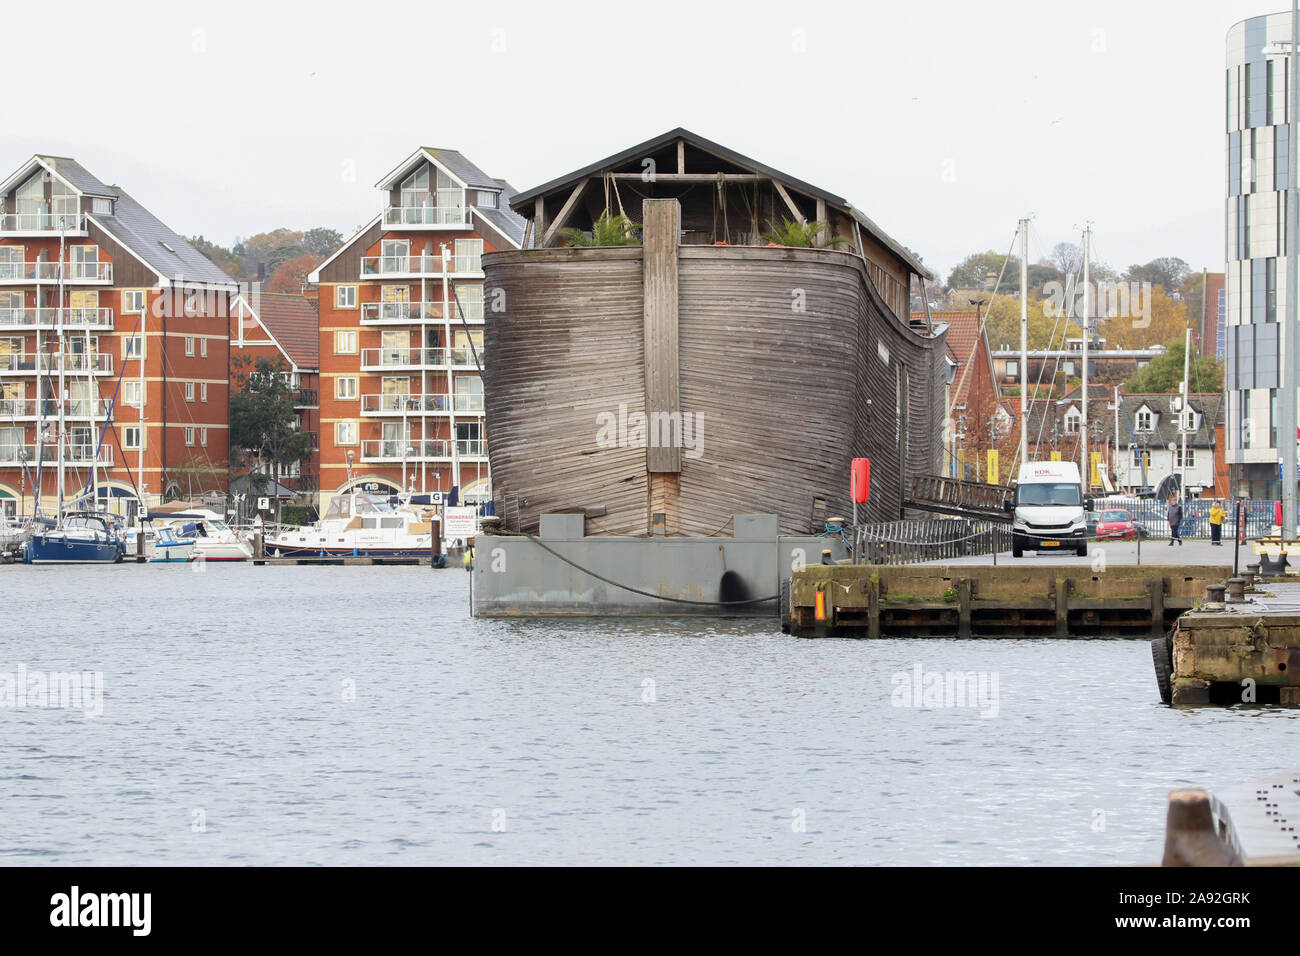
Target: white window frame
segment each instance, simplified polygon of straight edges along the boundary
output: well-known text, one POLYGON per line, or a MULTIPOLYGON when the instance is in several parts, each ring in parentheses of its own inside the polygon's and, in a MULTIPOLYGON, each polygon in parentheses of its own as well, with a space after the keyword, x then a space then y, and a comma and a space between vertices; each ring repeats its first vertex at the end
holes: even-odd
POLYGON ((354 355, 358 353, 358 333, 354 330, 339 330, 335 332, 335 355, 354 355))
POLYGON ((335 307, 338 309, 355 309, 357 306, 357 286, 353 285, 340 285, 336 287, 335 307))
POLYGON ((200 437, 200 444, 202 447, 206 447, 208 443, 208 433, 209 429, 206 427, 200 427, 199 431, 200 437))
POLYGON ((200 401, 204 403, 208 402, 208 383, 204 382, 200 384, 200 401))
POLYGON ((195 401, 195 383, 191 381, 184 382, 185 394, 185 401, 191 403, 195 401))
POLYGON ((143 431, 141 425, 124 425, 123 430, 123 450, 138 450, 142 447, 143 435, 143 431))
POLYGON ((122 336, 122 357, 124 361, 129 360, 135 360, 139 358, 147 358, 147 338, 137 333, 132 333, 122 336), (133 345, 139 342, 139 354, 137 355, 133 345))
POLYGON ((199 338, 200 348, 200 357, 208 358, 208 339, 204 337, 199 338))
POLYGON ((1009 377, 1019 377, 1019 362, 1016 360, 1008 360, 1006 364, 1006 375, 1009 377))
POLYGON ((135 408, 139 408, 143 406, 147 395, 146 384, 137 380, 123 379, 123 404, 128 407, 135 408), (136 400, 131 400, 131 393, 135 392, 136 400))
POLYGON ((194 444, 195 432, 194 426, 186 426, 184 431, 185 433, 185 445, 191 448, 194 444))
POLYGON ((354 446, 358 444, 357 436, 358 432, 356 420, 341 420, 335 422, 335 446, 354 446))
POLYGON ((1139 409, 1136 416, 1136 430, 1141 431, 1150 431, 1154 430, 1154 414, 1148 409, 1139 409))
POLYGON ((142 314, 146 308, 146 294, 144 290, 122 290, 121 299, 121 309, 124 314, 142 314))
POLYGON ((358 377, 352 376, 339 376, 335 378, 335 400, 354 400, 358 399, 359 381, 358 377))
POLYGON ((185 356, 195 356, 195 339, 191 336, 185 336, 185 356))

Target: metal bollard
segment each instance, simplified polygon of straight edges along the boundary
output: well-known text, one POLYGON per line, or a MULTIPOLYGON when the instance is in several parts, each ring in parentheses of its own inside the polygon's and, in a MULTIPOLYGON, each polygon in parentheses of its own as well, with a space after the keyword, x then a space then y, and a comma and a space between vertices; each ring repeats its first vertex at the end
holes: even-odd
POLYGON ((1226 603, 1244 603, 1246 599, 1244 595, 1244 579, 1238 577, 1234 577, 1227 580, 1227 592, 1226 603))
POLYGON ((1224 599, 1226 587, 1224 584, 1211 584, 1206 586, 1205 592, 1206 594, 1205 606, 1208 608, 1215 605, 1222 607, 1224 603, 1224 599))

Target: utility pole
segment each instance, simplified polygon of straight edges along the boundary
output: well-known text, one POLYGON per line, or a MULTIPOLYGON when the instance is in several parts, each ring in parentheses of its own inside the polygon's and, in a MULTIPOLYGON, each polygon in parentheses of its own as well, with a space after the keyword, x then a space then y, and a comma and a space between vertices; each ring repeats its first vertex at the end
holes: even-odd
POLYGON ((1021 432, 1020 436, 1019 459, 1022 466, 1028 461, 1027 452, 1027 431, 1028 427, 1027 408, 1027 389, 1028 385, 1027 356, 1028 347, 1027 336, 1027 291, 1028 225, 1029 221, 1026 217, 1019 220, 1020 230, 1021 261, 1020 278, 1020 302, 1021 308, 1020 331, 1020 371, 1021 375, 1020 404, 1021 432))
POLYGON ((1088 431, 1089 367, 1090 311, 1090 293, 1089 282, 1091 225, 1087 224, 1083 232, 1083 286, 1084 296, 1082 322, 1082 414, 1080 426, 1080 470, 1084 489, 1091 489, 1091 474, 1088 464, 1088 431))
POLYGON ((1279 436, 1282 464, 1281 487, 1283 510, 1281 535, 1284 542, 1294 537, 1297 517, 1296 503, 1297 432, 1296 428, 1297 396, 1296 340, 1298 263, 1297 252, 1300 247, 1300 208, 1297 204, 1300 179, 1297 168, 1297 145, 1300 141, 1300 79, 1297 75, 1300 61, 1300 0, 1292 0, 1292 36, 1289 54, 1290 98, 1288 125, 1289 155, 1294 158, 1288 165, 1286 252, 1287 256, 1286 277, 1287 286, 1285 322, 1281 331, 1282 383, 1279 436))

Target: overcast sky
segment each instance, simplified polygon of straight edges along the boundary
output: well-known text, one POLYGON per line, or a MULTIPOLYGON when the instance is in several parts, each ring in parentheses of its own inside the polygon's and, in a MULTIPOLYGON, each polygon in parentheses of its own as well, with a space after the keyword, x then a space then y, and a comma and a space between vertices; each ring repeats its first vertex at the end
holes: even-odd
POLYGON ((968 252, 1009 248, 1018 217, 1032 214, 1031 260, 1093 221, 1096 258, 1118 268, 1170 254, 1215 271, 1223 269, 1225 37, 1231 23, 1285 6, 1233 0, 1096 0, 1086 3, 939 0, 883 3, 535 2, 522 3, 317 3, 11 4, 6 8, 5 92, 0 164, 8 172, 37 151, 74 156, 104 181, 122 186, 174 229, 225 243, 279 226, 330 226, 348 235, 383 205, 374 183, 420 144, 457 148, 491 174, 526 189, 679 125, 845 197, 943 275, 968 252))

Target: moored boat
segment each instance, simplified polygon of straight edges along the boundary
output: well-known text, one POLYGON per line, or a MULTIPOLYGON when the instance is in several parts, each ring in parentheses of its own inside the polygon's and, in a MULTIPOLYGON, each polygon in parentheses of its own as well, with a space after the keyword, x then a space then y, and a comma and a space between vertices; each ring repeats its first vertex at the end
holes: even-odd
POLYGON ((35 530, 24 546, 24 563, 37 565, 54 564, 96 564, 121 562, 125 554, 124 539, 112 515, 84 512, 74 512, 65 515, 55 528, 35 530))
POLYGON ((216 513, 206 509, 195 509, 190 511, 150 515, 148 519, 160 529, 169 527, 179 541, 194 543, 193 557, 197 560, 210 561, 246 561, 253 557, 252 547, 216 513))
MULTIPOLYGON (((144 543, 144 556, 147 563, 186 563, 193 559, 198 545, 194 538, 182 538, 170 526, 156 526, 151 522, 146 520, 143 527, 144 543)), ((134 527, 126 535, 125 547, 127 556, 138 555, 137 536, 139 529, 134 527)))
POLYGON ((354 492, 332 498, 326 516, 310 526, 285 528, 267 535, 265 545, 266 555, 273 557, 349 556, 370 557, 428 557, 433 542, 434 522, 441 523, 435 508, 427 508, 400 501, 391 503, 362 492, 354 492))

